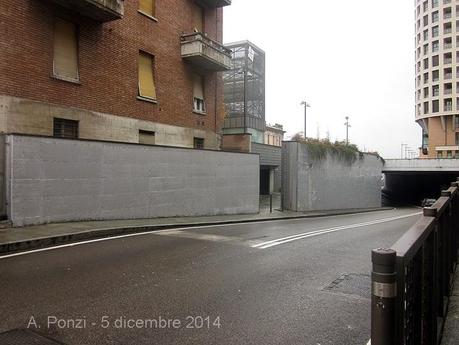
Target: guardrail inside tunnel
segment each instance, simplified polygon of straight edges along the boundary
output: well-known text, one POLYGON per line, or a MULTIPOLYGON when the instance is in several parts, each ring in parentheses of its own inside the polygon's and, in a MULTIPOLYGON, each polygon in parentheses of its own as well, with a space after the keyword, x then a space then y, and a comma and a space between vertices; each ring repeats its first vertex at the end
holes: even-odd
POLYGON ((372 253, 372 267, 371 345, 440 345, 442 331, 447 312, 448 298, 451 292, 453 275, 456 267, 458 253, 459 199, 459 177, 456 182, 451 183, 451 187, 447 190, 442 191, 441 196, 432 206, 423 209, 423 214, 417 222, 389 249, 375 249, 372 253))

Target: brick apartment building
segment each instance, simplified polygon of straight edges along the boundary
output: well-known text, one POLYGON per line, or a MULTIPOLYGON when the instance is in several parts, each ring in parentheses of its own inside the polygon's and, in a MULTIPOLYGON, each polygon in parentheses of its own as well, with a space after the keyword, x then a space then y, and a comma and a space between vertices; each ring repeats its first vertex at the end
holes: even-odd
POLYGON ((1 31, 0 50, 0 132, 79 138, 214 149, 219 148, 219 135, 224 118, 223 95, 221 72, 231 68, 231 53, 221 45, 223 12, 222 7, 231 4, 230 0, 0 0, 0 27, 1 31))

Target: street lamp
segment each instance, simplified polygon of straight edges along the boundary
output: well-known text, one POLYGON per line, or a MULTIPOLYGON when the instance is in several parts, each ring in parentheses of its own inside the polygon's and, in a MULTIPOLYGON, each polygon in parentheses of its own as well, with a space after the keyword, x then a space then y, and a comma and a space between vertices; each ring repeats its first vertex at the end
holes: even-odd
POLYGON ((304 106, 304 136, 305 140, 307 137, 306 133, 307 127, 306 121, 307 117, 307 108, 310 107, 311 107, 311 105, 305 101, 303 101, 299 104, 304 106))
POLYGON ((346 121, 344 125, 346 126, 346 145, 350 144, 349 143, 349 129, 351 126, 349 122, 349 116, 347 116, 345 117, 346 121))
POLYGON ((401 143, 401 159, 405 158, 404 157, 403 152, 404 154, 404 146, 409 146, 407 144, 401 143))

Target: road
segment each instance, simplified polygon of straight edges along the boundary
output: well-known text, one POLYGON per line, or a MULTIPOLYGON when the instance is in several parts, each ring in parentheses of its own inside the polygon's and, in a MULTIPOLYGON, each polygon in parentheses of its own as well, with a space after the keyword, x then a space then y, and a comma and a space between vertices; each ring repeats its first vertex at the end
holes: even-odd
POLYGON ((390 246, 418 219, 420 210, 412 208, 333 217, 169 230, 94 242, 0 259, 0 297, 0 333, 12 329, 29 327, 69 345, 84 344, 240 344, 365 345, 369 338, 370 309, 369 290, 370 254, 372 248, 390 246))

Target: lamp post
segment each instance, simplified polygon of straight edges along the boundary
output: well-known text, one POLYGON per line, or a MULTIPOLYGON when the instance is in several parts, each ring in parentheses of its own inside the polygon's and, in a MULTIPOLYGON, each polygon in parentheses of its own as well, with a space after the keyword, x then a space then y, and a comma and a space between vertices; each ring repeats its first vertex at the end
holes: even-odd
POLYGON ((349 116, 347 116, 345 117, 346 121, 344 125, 346 126, 346 145, 350 144, 349 143, 349 129, 351 126, 349 122, 349 116))
POLYGON ((306 140, 307 136, 306 132, 307 128, 307 108, 310 107, 311 107, 310 104, 305 101, 303 101, 299 104, 304 106, 304 137, 306 140))
POLYGON ((404 151, 404 146, 407 146, 407 144, 401 143, 401 159, 405 158, 404 157, 403 153, 404 151))

